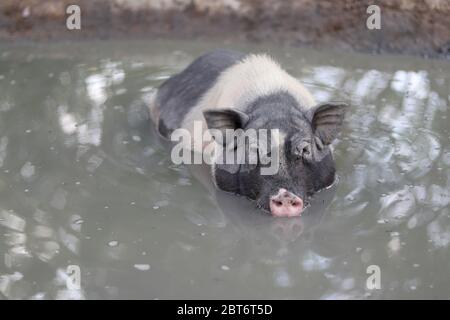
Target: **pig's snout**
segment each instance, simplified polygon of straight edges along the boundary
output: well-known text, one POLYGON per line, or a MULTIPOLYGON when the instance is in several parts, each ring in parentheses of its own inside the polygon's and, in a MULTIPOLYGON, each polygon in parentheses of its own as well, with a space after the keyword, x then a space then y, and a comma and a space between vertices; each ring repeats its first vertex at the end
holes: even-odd
POLYGON ((302 199, 294 194, 290 192, 285 189, 281 188, 276 195, 272 196, 270 200, 270 210, 272 215, 278 217, 290 217, 299 216, 303 210, 304 204, 302 199))

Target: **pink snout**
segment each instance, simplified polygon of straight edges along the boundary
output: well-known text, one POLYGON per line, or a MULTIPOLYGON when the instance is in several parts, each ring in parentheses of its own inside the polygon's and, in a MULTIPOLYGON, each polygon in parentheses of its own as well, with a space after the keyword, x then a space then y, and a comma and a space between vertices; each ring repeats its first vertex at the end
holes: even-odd
POLYGON ((283 188, 281 188, 276 195, 272 196, 270 200, 270 210, 273 216, 280 217, 292 217, 299 216, 303 210, 304 205, 303 200, 299 197, 283 188))

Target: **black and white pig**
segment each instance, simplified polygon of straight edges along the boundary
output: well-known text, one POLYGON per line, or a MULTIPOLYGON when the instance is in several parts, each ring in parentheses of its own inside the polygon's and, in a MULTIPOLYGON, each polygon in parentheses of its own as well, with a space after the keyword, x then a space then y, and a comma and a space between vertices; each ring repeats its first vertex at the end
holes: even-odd
MULTIPOLYGON (((345 103, 329 103, 317 105, 313 97, 301 83, 281 68, 279 64, 265 54, 245 54, 229 50, 215 50, 199 57, 181 72, 171 77, 161 85, 149 104, 151 119, 155 122, 158 132, 167 139, 176 130, 182 128, 192 132, 195 122, 202 122, 204 130, 243 129, 278 129, 280 134, 278 159, 279 165, 276 174, 268 175, 261 175, 261 165, 242 164, 232 167, 228 164, 212 162, 212 179, 217 187, 225 191, 235 193, 256 201, 257 206, 278 217, 300 216, 307 204, 309 199, 314 193, 331 185, 335 180, 335 166, 330 145, 341 129, 346 107, 345 103)), ((197 144, 198 147, 193 146, 195 152, 203 153, 205 145, 197 144)))

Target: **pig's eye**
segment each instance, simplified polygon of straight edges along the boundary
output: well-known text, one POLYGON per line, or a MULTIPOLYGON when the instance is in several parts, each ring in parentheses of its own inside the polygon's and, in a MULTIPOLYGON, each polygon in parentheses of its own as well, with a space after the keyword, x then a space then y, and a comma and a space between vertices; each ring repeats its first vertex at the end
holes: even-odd
POLYGON ((303 156, 309 156, 311 152, 311 148, 310 145, 306 145, 308 146, 303 147, 302 152, 303 156))
POLYGON ((311 144, 307 142, 302 142, 295 148, 294 153, 299 159, 302 158, 307 159, 311 157, 311 144))

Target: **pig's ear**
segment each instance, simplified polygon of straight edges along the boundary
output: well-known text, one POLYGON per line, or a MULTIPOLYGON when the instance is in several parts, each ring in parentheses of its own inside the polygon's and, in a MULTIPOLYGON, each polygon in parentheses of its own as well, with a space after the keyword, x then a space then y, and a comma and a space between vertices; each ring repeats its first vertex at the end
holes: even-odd
POLYGON ((220 130, 233 129, 240 129, 244 128, 247 123, 249 119, 248 115, 240 111, 232 109, 212 109, 203 111, 203 115, 206 121, 207 125, 209 129, 216 129, 220 130))
POLYGON ((348 108, 348 105, 344 103, 328 103, 319 105, 312 110, 312 125, 313 131, 317 137, 319 137, 323 144, 328 145, 336 138, 341 129, 345 114, 346 109, 348 108))

